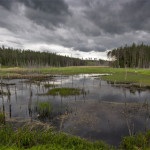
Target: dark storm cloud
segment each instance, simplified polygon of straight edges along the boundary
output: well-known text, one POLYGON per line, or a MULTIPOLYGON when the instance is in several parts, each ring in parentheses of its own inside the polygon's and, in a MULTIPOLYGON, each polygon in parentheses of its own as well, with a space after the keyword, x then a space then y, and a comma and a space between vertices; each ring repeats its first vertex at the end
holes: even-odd
POLYGON ((28 7, 33 8, 33 9, 42 11, 48 13, 56 14, 60 15, 64 14, 65 16, 68 12, 68 7, 66 3, 62 0, 21 0, 19 1, 23 3, 28 7))
POLYGON ((124 1, 120 0, 116 0, 110 1, 112 0, 107 0, 104 2, 101 0, 86 0, 84 1, 85 5, 90 9, 86 9, 85 12, 86 15, 88 19, 89 19, 93 22, 106 33, 115 34, 121 34, 127 32, 129 32, 135 30, 144 30, 149 31, 150 29, 150 11, 149 7, 150 5, 150 1, 148 0, 130 0, 124 1))
POLYGON ((27 9, 26 13, 27 17, 39 24, 41 24, 47 27, 52 24, 53 25, 58 25, 60 23, 64 23, 66 20, 68 15, 70 15, 70 13, 68 9, 68 5, 62 0, 28 0, 24 0, 24 4, 31 9, 27 9))
MULTIPOLYGON (((17 3, 21 5, 22 4, 26 7, 25 11, 25 15, 30 19, 38 24, 42 25, 46 27, 51 27, 51 25, 55 25, 55 26, 66 21, 68 15, 72 15, 71 14, 68 9, 68 5, 62 0, 0 0, 0 5, 7 9, 11 11, 13 6, 13 4, 17 3)), ((18 6, 19 8, 19 5, 18 6)))
POLYGON ((13 0, 0 0, 0 5, 6 8, 7 9, 11 9, 11 6, 13 2, 13 0))
POLYGON ((150 4, 150 0, 0 0, 0 38, 5 37, 4 42, 6 41, 7 45, 11 44, 13 47, 13 43, 16 45, 22 45, 22 47, 27 47, 32 45, 32 49, 40 47, 45 47, 42 45, 57 47, 61 46, 72 50, 78 55, 77 52, 83 52, 83 53, 92 51, 103 52, 108 49, 112 49, 127 44, 138 43, 143 42, 149 45, 150 31, 150 10, 149 8, 150 4))
POLYGON ((129 3, 124 4, 124 8, 122 12, 122 22, 129 27, 131 28, 129 29, 138 30, 143 30, 150 31, 150 1, 148 0, 135 0, 129 3))

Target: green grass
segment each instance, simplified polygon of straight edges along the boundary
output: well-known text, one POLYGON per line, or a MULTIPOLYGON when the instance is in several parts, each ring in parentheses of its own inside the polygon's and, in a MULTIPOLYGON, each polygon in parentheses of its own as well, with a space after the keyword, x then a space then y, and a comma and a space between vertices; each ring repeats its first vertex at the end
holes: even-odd
POLYGON ((3 68, 0 69, 0 76, 2 73, 2 75, 7 77, 8 75, 11 76, 14 74, 14 76, 16 75, 20 76, 18 75, 23 75, 28 73, 32 73, 47 74, 55 75, 57 74, 62 75, 60 74, 65 75, 81 74, 84 73, 82 74, 89 73, 107 73, 112 72, 112 68, 104 67, 99 67, 93 66, 95 67, 90 66, 86 67, 87 66, 79 66, 77 67, 54 67, 32 68, 3 68))
POLYGON ((143 86, 150 86, 150 75, 138 73, 131 72, 127 72, 127 74, 124 72, 117 73, 119 72, 115 73, 111 74, 113 75, 107 76, 103 76, 102 79, 112 82, 119 83, 132 83, 136 85, 143 86))
POLYGON ((83 93, 84 91, 80 89, 74 88, 68 88, 62 87, 64 88, 54 88, 48 91, 47 94, 47 95, 51 95, 55 96, 58 95, 66 97, 65 96, 75 95, 79 95, 83 93))
POLYGON ((0 71, 0 76, 13 78, 17 78, 22 76, 23 75, 31 75, 28 77, 35 76, 32 74, 36 73, 40 75, 55 75, 57 74, 62 75, 66 75, 83 74, 87 74, 98 73, 96 74, 104 73, 113 74, 110 76, 106 76, 102 78, 105 79, 105 80, 114 82, 130 82, 140 84, 143 86, 150 86, 150 69, 144 69, 126 68, 128 69, 122 68, 115 68, 105 67, 93 66, 95 67, 89 66, 80 66, 76 67, 54 67, 36 68, 1 68, 0 71), (127 73, 127 77, 125 77, 126 75, 127 73))
POLYGON ((124 137, 122 140, 121 145, 120 143, 120 148, 124 150, 146 150, 150 149, 150 131, 145 132, 147 133, 139 133, 133 136, 124 137))
POLYGON ((0 113, 0 125, 3 124, 5 124, 5 114, 1 112, 0 113))
MULTIPOLYGON (((10 77, 13 73, 19 75, 30 73, 53 74, 60 74, 67 75, 87 73, 110 73, 121 72, 125 72, 125 69, 123 68, 113 68, 107 67, 91 66, 74 66, 72 67, 51 67, 35 68, 20 68, 16 67, 12 68, 0 68, 0 74, 10 75, 10 77)), ((150 75, 150 70, 148 69, 137 69, 127 68, 127 72, 137 72, 141 74, 145 74, 150 75)))
POLYGON ((38 102, 37 107, 37 111, 40 117, 49 117, 52 111, 52 104, 49 102, 38 102))
POLYGON ((119 147, 118 148, 114 148, 111 146, 101 141, 92 142, 78 137, 69 135, 62 132, 57 132, 51 129, 47 130, 42 129, 40 130, 32 129, 32 131, 29 127, 19 128, 15 131, 9 126, 5 125, 1 125, 0 128, 0 149, 3 150, 25 150, 23 149, 30 150, 59 150, 108 150, 112 150, 116 149, 121 150, 149 150, 150 148, 150 130, 145 133, 139 133, 135 135, 131 136, 123 137, 119 147))
POLYGON ((0 126, 0 149, 2 149, 2 148, 15 150, 17 149, 22 150, 20 149, 37 150, 39 149, 44 150, 59 150, 57 149, 64 150, 109 150, 113 149, 108 145, 103 142, 99 141, 100 142, 91 142, 81 138, 65 134, 66 133, 51 131, 53 130, 31 130, 28 128, 21 128, 16 131, 13 131, 12 128, 11 128, 7 126, 0 126))

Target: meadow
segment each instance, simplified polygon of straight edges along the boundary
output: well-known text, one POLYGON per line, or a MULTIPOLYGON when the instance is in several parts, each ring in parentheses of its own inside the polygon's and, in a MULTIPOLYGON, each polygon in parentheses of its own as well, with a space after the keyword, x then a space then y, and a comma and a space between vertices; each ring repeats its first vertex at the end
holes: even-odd
POLYGON ((107 67, 89 66, 83 66, 78 67, 52 67, 34 68, 21 68, 17 67, 11 68, 1 68, 0 70, 0 74, 1 78, 34 78, 38 76, 42 78, 43 76, 50 75, 67 75, 86 74, 111 74, 108 76, 103 76, 102 78, 105 80, 117 83, 133 83, 142 86, 150 86, 150 70, 148 69, 130 68, 113 68, 107 67))

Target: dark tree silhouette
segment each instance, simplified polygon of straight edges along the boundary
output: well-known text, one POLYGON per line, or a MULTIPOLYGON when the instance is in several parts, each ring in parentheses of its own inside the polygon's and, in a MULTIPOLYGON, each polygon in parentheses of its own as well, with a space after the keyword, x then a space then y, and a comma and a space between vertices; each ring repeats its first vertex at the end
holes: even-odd
POLYGON ((125 45, 125 47, 121 47, 108 52, 107 56, 112 59, 114 59, 111 64, 114 67, 121 67, 138 68, 149 68, 150 66, 150 46, 146 45, 145 45, 142 43, 141 45, 137 45, 134 43, 130 46, 125 45))

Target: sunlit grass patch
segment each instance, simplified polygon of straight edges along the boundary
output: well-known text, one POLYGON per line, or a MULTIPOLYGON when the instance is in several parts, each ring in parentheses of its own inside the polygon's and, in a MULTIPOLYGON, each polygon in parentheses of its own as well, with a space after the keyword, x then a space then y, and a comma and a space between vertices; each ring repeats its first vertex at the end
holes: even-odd
MULTIPOLYGON (((34 68, 1 68, 0 71, 0 76, 7 78, 18 78, 20 77, 25 78, 30 77, 29 75, 33 76, 33 74, 36 74, 38 76, 36 77, 39 81, 40 80, 39 78, 40 76, 43 77, 42 80, 43 80, 44 76, 57 75, 66 75, 85 74, 91 74, 96 73, 94 74, 99 74, 103 73, 112 74, 112 76, 106 76, 102 78, 105 80, 115 82, 128 82, 140 84, 144 86, 150 85, 150 69, 146 69, 130 68, 114 68, 108 67, 90 66, 80 66, 76 67, 74 66, 72 67, 52 67, 34 68)), ((47 81, 47 78, 46 79, 47 81)))
POLYGON ((150 75, 143 74, 131 72, 116 72, 118 73, 114 73, 111 75, 107 76, 103 76, 102 79, 112 82, 121 84, 119 83, 133 83, 140 86, 150 86, 150 75))

